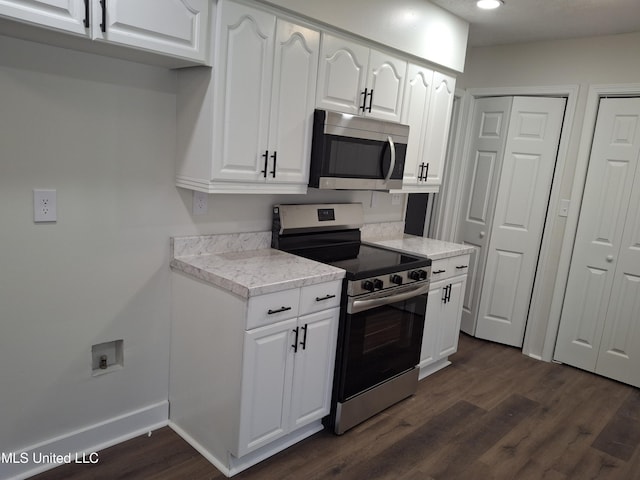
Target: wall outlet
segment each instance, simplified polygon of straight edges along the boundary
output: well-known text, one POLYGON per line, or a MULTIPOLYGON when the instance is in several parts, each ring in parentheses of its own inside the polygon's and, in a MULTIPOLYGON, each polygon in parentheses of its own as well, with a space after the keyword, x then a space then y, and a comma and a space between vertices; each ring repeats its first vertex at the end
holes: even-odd
POLYGON ((193 190, 193 196, 192 211, 193 215, 203 215, 207 213, 208 209, 208 194, 203 192, 193 190))
POLYGON ((393 193, 391 197, 391 204, 394 205, 400 205, 402 204, 403 194, 397 193, 393 193))
POLYGON ((57 211, 56 190, 46 189, 33 189, 34 199, 34 222, 57 222, 57 211))

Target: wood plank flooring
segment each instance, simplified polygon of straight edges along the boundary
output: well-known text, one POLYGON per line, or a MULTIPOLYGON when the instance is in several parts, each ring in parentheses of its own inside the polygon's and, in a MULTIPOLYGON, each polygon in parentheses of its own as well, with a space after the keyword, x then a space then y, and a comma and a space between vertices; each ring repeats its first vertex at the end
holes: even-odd
MULTIPOLYGON (((406 480, 492 480, 640 479, 640 390, 566 366, 542 362, 523 356, 519 350, 461 335, 459 353, 450 358, 454 364, 422 381, 416 395, 392 407, 341 436, 321 432, 232 478, 239 480, 401 479, 406 480)), ((151 480, 217 480, 226 478, 171 430, 163 427, 149 437, 143 436, 102 451, 97 465, 66 465, 33 477, 34 480, 140 479, 151 480)))

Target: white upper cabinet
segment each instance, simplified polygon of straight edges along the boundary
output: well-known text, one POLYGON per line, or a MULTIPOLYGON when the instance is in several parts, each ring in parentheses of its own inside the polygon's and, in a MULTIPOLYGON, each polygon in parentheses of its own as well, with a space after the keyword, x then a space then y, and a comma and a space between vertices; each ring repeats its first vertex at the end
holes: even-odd
POLYGON ((436 71, 433 78, 433 87, 431 95, 426 134, 424 142, 424 151, 423 158, 427 165, 426 184, 433 191, 437 192, 442 181, 450 127, 455 88, 455 78, 436 71))
POLYGON ((83 0, 5 0, 0 3, 0 15, 14 19, 49 28, 79 34, 86 35, 90 17, 90 3, 83 0))
POLYGON ((170 57, 186 60, 194 64, 208 63, 208 45, 210 17, 210 0, 5 0, 0 3, 0 15, 19 21, 54 30, 76 34, 83 37, 129 47, 170 57))
POLYGON ((163 54, 190 59, 203 63, 207 62, 208 44, 209 0, 93 0, 91 32, 93 39, 106 41, 163 54))
POLYGON ((357 115, 364 115, 390 121, 400 122, 402 102, 407 66, 407 62, 403 60, 348 40, 323 33, 320 60, 316 107, 357 115))
POLYGON ((179 72, 178 140, 179 144, 177 186, 208 192, 249 193, 305 193, 307 188, 319 45, 319 32, 292 23, 260 9, 226 1, 219 4, 221 16, 216 44, 216 58, 214 70, 200 69, 179 72))
POLYGON ((402 122, 410 126, 410 130, 406 157, 402 191, 419 193, 438 192, 442 182, 453 104, 455 85, 455 78, 443 74, 417 65, 409 64, 402 115, 402 122))
POLYGON ((414 186, 426 182, 425 172, 426 168, 424 158, 425 145, 424 140, 426 136, 428 116, 434 71, 421 66, 410 64, 408 69, 402 114, 402 123, 409 125, 410 129, 405 160, 405 165, 403 181, 403 187, 410 185, 414 186))

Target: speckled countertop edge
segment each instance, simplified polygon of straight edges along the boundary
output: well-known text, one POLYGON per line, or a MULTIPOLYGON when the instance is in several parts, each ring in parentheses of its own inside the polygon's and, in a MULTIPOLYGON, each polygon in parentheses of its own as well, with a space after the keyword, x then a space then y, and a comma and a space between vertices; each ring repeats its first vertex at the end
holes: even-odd
POLYGON ((366 242, 394 249, 408 253, 412 253, 428 257, 432 260, 437 260, 471 253, 475 250, 471 246, 423 237, 405 234, 400 237, 394 238, 365 238, 366 242))
POLYGON ((229 291, 243 298, 342 279, 345 275, 344 270, 274 249, 268 248, 267 237, 270 243, 270 232, 180 237, 172 237, 172 258, 170 264, 171 268, 229 291))

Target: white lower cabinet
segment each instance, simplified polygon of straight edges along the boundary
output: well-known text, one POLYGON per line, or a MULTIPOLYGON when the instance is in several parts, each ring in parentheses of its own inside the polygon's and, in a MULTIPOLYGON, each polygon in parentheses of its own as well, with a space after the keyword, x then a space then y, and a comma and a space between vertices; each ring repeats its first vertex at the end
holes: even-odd
POLYGON ((179 273, 173 272, 173 305, 170 390, 170 426, 225 474, 233 475, 322 429, 321 419, 329 413, 339 316, 341 281, 335 281, 277 292, 243 299, 221 289, 179 273))
POLYGON ((245 335, 245 349, 243 367, 242 402, 240 420, 240 432, 237 456, 242 456, 292 431, 328 414, 335 353, 338 314, 338 308, 334 308, 247 331, 245 335))
POLYGON ((466 285, 466 281, 469 262, 469 255, 461 255, 432 262, 431 288, 429 289, 425 322, 419 367, 421 379, 450 364, 448 357, 457 351, 463 301, 466 285))

